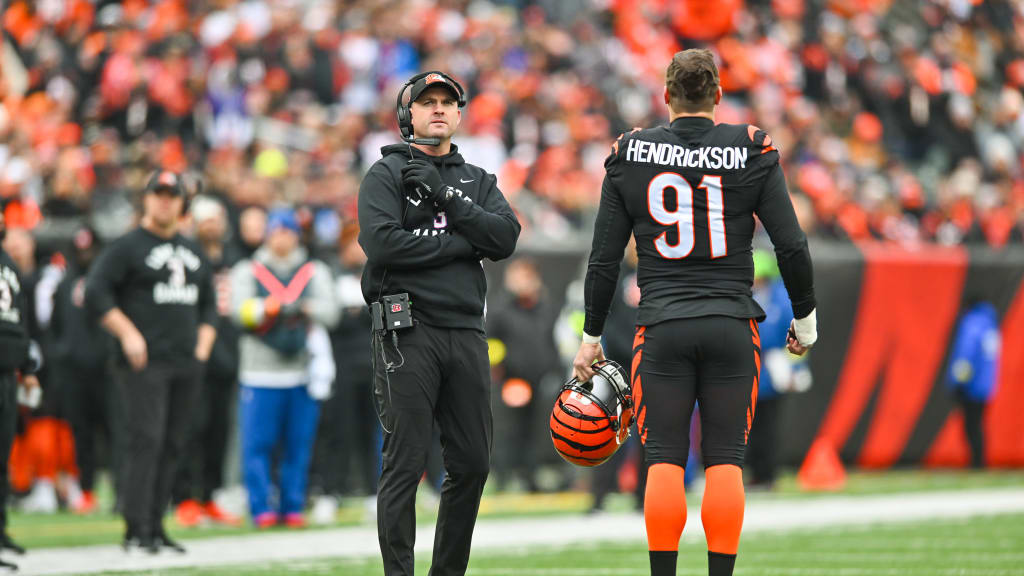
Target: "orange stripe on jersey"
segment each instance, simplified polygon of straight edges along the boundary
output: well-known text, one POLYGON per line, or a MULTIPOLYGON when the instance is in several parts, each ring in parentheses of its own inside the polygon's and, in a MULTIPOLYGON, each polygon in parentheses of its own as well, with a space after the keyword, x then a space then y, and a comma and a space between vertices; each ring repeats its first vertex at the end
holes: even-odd
POLYGON ((773 146, 768 146, 762 150, 762 154, 772 151, 776 150, 777 149, 773 146))
POLYGON ((639 430, 642 430, 644 435, 646 435, 645 421, 646 411, 646 406, 642 406, 640 410, 637 421, 637 426, 639 430))

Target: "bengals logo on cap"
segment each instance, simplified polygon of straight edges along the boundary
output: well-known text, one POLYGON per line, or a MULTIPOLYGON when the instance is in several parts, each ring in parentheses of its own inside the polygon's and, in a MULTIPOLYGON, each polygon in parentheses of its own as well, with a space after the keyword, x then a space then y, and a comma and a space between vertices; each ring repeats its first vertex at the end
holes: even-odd
POLYGON ((157 185, 162 186, 176 187, 177 181, 176 175, 172 172, 168 171, 162 171, 159 176, 157 181, 157 185))
POLYGON ((440 74, 432 73, 425 77, 425 84, 431 84, 437 82, 446 82, 444 78, 440 74))

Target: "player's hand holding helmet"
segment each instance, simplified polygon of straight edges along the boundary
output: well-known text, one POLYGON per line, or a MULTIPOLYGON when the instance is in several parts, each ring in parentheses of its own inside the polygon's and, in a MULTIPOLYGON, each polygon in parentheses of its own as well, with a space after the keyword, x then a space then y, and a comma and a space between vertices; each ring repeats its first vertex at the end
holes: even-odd
POLYGON ((628 375, 624 369, 614 361, 602 360, 593 365, 594 375, 589 381, 581 382, 575 376, 563 385, 557 398, 550 417, 550 432, 555 449, 563 459, 571 463, 588 467, 599 465, 609 459, 629 436, 629 428, 633 420, 633 405, 628 375))

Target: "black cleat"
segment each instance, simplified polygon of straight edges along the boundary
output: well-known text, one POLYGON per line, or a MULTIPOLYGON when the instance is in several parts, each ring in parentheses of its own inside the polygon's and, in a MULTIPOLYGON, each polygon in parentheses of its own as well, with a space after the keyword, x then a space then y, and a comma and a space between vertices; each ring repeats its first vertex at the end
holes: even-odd
POLYGON ((6 569, 14 572, 18 571, 18 567, 16 564, 0 560, 0 569, 6 569))
POLYGON ((18 555, 25 555, 25 549, 21 546, 12 540, 10 536, 6 533, 2 533, 0 536, 0 549, 4 549, 12 551, 18 555))

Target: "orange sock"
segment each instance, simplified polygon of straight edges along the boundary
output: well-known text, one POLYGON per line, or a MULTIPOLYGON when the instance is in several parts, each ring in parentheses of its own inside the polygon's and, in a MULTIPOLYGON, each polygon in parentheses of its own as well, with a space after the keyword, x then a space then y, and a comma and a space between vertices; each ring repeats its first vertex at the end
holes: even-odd
POLYGON ((686 520, 686 509, 684 479, 685 470, 678 465, 662 463, 649 466, 645 495, 644 515, 650 551, 677 551, 686 520))
POLYGON ((701 513, 709 551, 714 553, 734 555, 737 553, 743 521, 745 500, 741 467, 734 465, 718 465, 707 468, 705 472, 706 480, 701 513))

